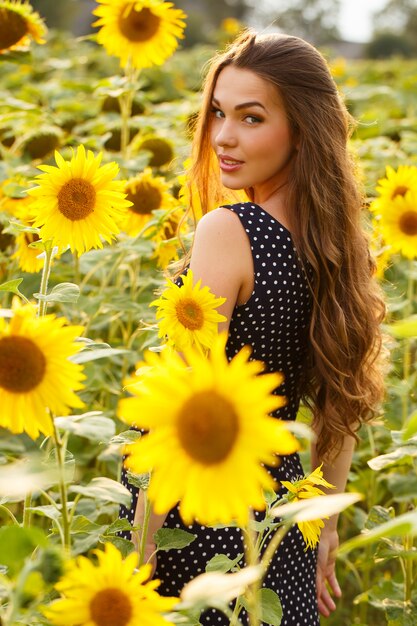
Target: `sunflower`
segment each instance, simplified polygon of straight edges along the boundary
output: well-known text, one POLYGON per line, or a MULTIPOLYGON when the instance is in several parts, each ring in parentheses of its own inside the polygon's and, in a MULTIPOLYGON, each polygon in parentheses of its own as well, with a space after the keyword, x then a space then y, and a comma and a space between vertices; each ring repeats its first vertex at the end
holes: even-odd
POLYGON ((137 384, 129 386, 129 391, 137 396, 120 400, 118 416, 126 422, 151 431, 127 449, 126 466, 135 473, 152 472, 148 494, 156 513, 165 513, 178 503, 181 516, 187 525, 195 520, 203 524, 229 523, 235 520, 241 527, 247 523, 249 506, 262 511, 265 507, 263 489, 274 489, 274 481, 262 464, 276 465, 279 461, 278 454, 289 454, 297 451, 298 443, 282 421, 268 415, 286 403, 285 398, 270 393, 282 383, 283 377, 278 373, 259 374, 265 369, 261 361, 249 360, 250 348, 243 348, 229 363, 225 353, 226 333, 218 336, 207 358, 194 349, 188 349, 183 352, 184 359, 175 351, 167 349, 158 354, 147 353, 144 360, 150 369, 143 368, 137 384))
POLYGON ((383 280, 386 272, 390 264, 390 260, 392 255, 391 247, 385 244, 381 231, 379 219, 372 219, 372 236, 370 240, 370 249, 375 261, 376 265, 375 275, 378 280, 383 280))
POLYGON ((81 381, 85 378, 81 366, 70 361, 69 358, 81 349, 81 344, 74 341, 83 331, 82 326, 65 326, 66 320, 51 314, 40 318, 35 316, 35 309, 30 305, 14 309, 12 319, 8 323, 5 318, 0 318, 0 404, 2 408, 0 415, 0 426, 7 428, 14 433, 26 432, 31 438, 36 439, 40 432, 49 436, 52 432, 50 412, 61 415, 67 414, 70 407, 82 407, 83 403, 74 392, 83 388, 81 381))
POLYGON ((398 195, 393 199, 383 205, 372 203, 370 209, 377 213, 379 220, 379 226, 382 238, 385 244, 390 247, 391 252, 400 252, 406 257, 411 259, 417 257, 417 191, 409 191, 403 195, 398 195))
POLYGON ((29 207, 33 200, 27 196, 25 190, 27 186, 27 180, 17 177, 4 180, 0 184, 0 212, 4 212, 20 219, 22 215, 26 215, 29 211, 29 207))
POLYGON ((44 265, 44 260, 38 256, 43 252, 38 248, 30 247, 31 244, 39 241, 39 236, 38 234, 28 231, 19 234, 16 238, 16 249, 11 258, 16 259, 19 267, 23 271, 29 273, 37 273, 41 271, 44 265))
POLYGON ((47 30, 39 14, 33 10, 26 0, 0 0, 0 54, 18 48, 27 46, 31 37, 38 43, 42 44, 46 42, 42 37, 46 34, 47 30))
POLYGON ((151 565, 144 565, 137 571, 138 553, 131 553, 124 561, 118 549, 110 543, 105 543, 104 551, 95 550, 98 560, 98 564, 93 564, 88 558, 81 556, 69 562, 67 574, 54 586, 63 596, 42 610, 52 623, 58 626, 138 626, 166 626, 171 623, 164 619, 162 614, 171 610, 178 602, 177 598, 160 596, 155 590, 159 584, 158 579, 146 582, 150 575, 151 565))
POLYGON ((131 204, 121 225, 122 230, 131 236, 136 236, 153 217, 153 212, 159 209, 170 210, 176 203, 175 199, 169 191, 170 187, 163 177, 154 177, 150 168, 146 168, 142 173, 127 181, 124 186, 125 193, 128 200, 131 204))
POLYGON ((178 260, 178 228, 184 235, 187 231, 188 227, 186 222, 182 220, 184 212, 181 208, 168 213, 162 218, 152 239, 156 245, 153 256, 157 261, 157 265, 164 270, 172 260, 178 260))
MULTIPOLYGON (((291 502, 317 497, 326 494, 320 487, 334 490, 335 486, 329 483, 323 478, 322 464, 310 474, 294 482, 286 481, 281 481, 282 486, 288 490, 287 500, 291 502)), ((321 531, 324 525, 323 519, 311 520, 313 521, 297 522, 306 544, 306 549, 315 547, 320 537, 321 531)))
POLYGON ((203 351, 210 348, 217 334, 219 322, 226 321, 226 317, 218 313, 215 309, 225 302, 226 298, 219 298, 214 295, 207 286, 201 287, 201 279, 193 286, 193 273, 190 269, 182 278, 182 287, 167 278, 167 287, 158 299, 149 304, 157 307, 156 317, 159 321, 159 337, 164 339, 168 344, 180 351, 192 345, 203 351))
POLYGON ((35 215, 34 226, 41 227, 40 235, 43 240, 52 240, 54 245, 62 248, 69 245, 72 251, 76 251, 80 254, 93 248, 103 248, 102 238, 110 242, 119 231, 119 222, 123 218, 130 203, 126 200, 123 191, 123 182, 114 180, 119 170, 117 164, 113 162, 100 166, 102 153, 95 157, 91 151, 86 152, 81 144, 69 162, 65 161, 59 153, 55 152, 57 167, 46 165, 37 167, 45 173, 36 176, 40 185, 27 192, 35 199, 32 208, 35 215))
POLYGON ((39 159, 43 159, 55 152, 60 147, 61 141, 61 133, 60 129, 52 127, 47 127, 43 128, 38 128, 30 133, 24 142, 23 147, 24 154, 29 156, 32 160, 39 159))
POLYGON ((120 63, 123 68, 129 63, 136 68, 144 68, 163 64, 167 58, 171 56, 179 44, 177 39, 184 37, 183 32, 185 25, 184 20, 186 16, 181 10, 175 9, 172 3, 159 0, 97 0, 100 5, 92 12, 100 18, 92 26, 102 26, 97 35, 97 41, 105 47, 108 53, 120 58, 120 63))
POLYGON ((139 150, 144 150, 150 152, 151 155, 148 166, 152 167, 161 167, 170 163, 174 157, 174 151, 171 143, 165 139, 160 137, 148 137, 141 141, 138 147, 139 150))
POLYGON ((417 167, 401 165, 396 171, 390 166, 386 166, 386 177, 379 180, 376 189, 381 197, 379 201, 381 204, 384 202, 393 200, 399 196, 404 197, 410 190, 417 194, 417 167))

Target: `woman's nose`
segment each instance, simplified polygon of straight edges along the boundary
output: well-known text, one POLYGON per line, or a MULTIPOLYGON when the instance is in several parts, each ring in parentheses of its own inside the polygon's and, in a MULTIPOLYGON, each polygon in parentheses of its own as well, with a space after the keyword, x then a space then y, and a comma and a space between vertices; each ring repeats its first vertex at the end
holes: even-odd
POLYGON ((237 143, 237 139, 235 130, 234 126, 230 121, 224 120, 220 127, 215 135, 215 142, 219 147, 226 146, 235 146, 237 143))

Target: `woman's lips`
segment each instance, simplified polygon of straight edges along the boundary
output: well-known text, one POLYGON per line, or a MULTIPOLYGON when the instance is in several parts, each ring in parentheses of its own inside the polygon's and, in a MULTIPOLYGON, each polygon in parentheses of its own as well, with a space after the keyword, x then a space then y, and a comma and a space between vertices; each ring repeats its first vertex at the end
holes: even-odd
POLYGON ((223 171, 228 172, 236 171, 237 170, 242 166, 244 162, 225 155, 220 155, 219 158, 220 169, 223 171))

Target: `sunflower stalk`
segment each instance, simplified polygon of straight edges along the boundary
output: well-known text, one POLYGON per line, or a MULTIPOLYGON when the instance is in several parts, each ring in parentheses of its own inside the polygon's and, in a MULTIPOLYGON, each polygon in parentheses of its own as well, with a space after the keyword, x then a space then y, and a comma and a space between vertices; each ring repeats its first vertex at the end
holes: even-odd
MULTIPOLYGON (((261 621, 259 595, 260 587, 260 581, 258 580, 249 586, 245 594, 248 606, 249 622, 249 626, 260 626, 261 621)), ((245 560, 247 566, 255 566, 259 564, 259 554, 256 548, 257 540, 257 533, 251 527, 250 521, 254 519, 253 513, 251 510, 251 517, 247 527, 243 529, 244 540, 245 560)))
POLYGON ((59 474, 59 487, 61 503, 62 526, 63 532, 63 546, 65 551, 70 555, 71 549, 70 522, 68 512, 68 507, 67 488, 65 478, 64 456, 65 452, 65 447, 57 429, 53 417, 51 416, 53 427, 53 437, 55 444, 57 465, 59 474))
POLYGON ((5 506, 1 504, 0 505, 0 511, 2 511, 7 515, 8 515, 11 520, 12 520, 13 524, 19 526, 19 523, 11 511, 5 506))
MULTIPOLYGON (((52 242, 53 241, 49 240, 44 243, 44 250, 45 256, 44 263, 41 280, 39 295, 43 296, 47 296, 48 283, 52 265, 52 261, 53 251, 52 242)), ((38 316, 42 317, 46 314, 47 308, 47 302, 40 298, 38 308, 38 316)))
POLYGON ((151 513, 151 504, 147 496, 146 490, 143 490, 144 498, 144 514, 142 527, 141 532, 140 545, 139 562, 139 566, 143 565, 144 561, 145 550, 148 533, 149 528, 149 524, 151 513))
POLYGON ((139 70, 132 65, 130 58, 125 68, 126 90, 118 98, 120 107, 121 117, 121 153, 124 160, 128 159, 128 148, 130 141, 129 123, 132 111, 132 106, 137 84, 139 74, 139 70))
POLYGON ((268 569, 270 563, 278 547, 290 528, 292 524, 286 523, 277 529, 267 547, 262 557, 260 562, 262 569, 263 575, 265 575, 268 569))

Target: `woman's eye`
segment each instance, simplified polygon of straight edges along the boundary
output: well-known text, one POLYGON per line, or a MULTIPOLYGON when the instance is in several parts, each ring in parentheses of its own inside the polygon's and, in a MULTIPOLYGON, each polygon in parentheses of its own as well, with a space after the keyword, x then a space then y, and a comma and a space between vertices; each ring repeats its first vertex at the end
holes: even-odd
POLYGON ((252 115, 248 115, 245 119, 251 125, 256 124, 262 122, 262 120, 261 119, 257 117, 252 115))
POLYGON ((211 112, 215 118, 220 118, 224 117, 224 116, 223 112, 219 109, 214 107, 211 108, 211 112))

